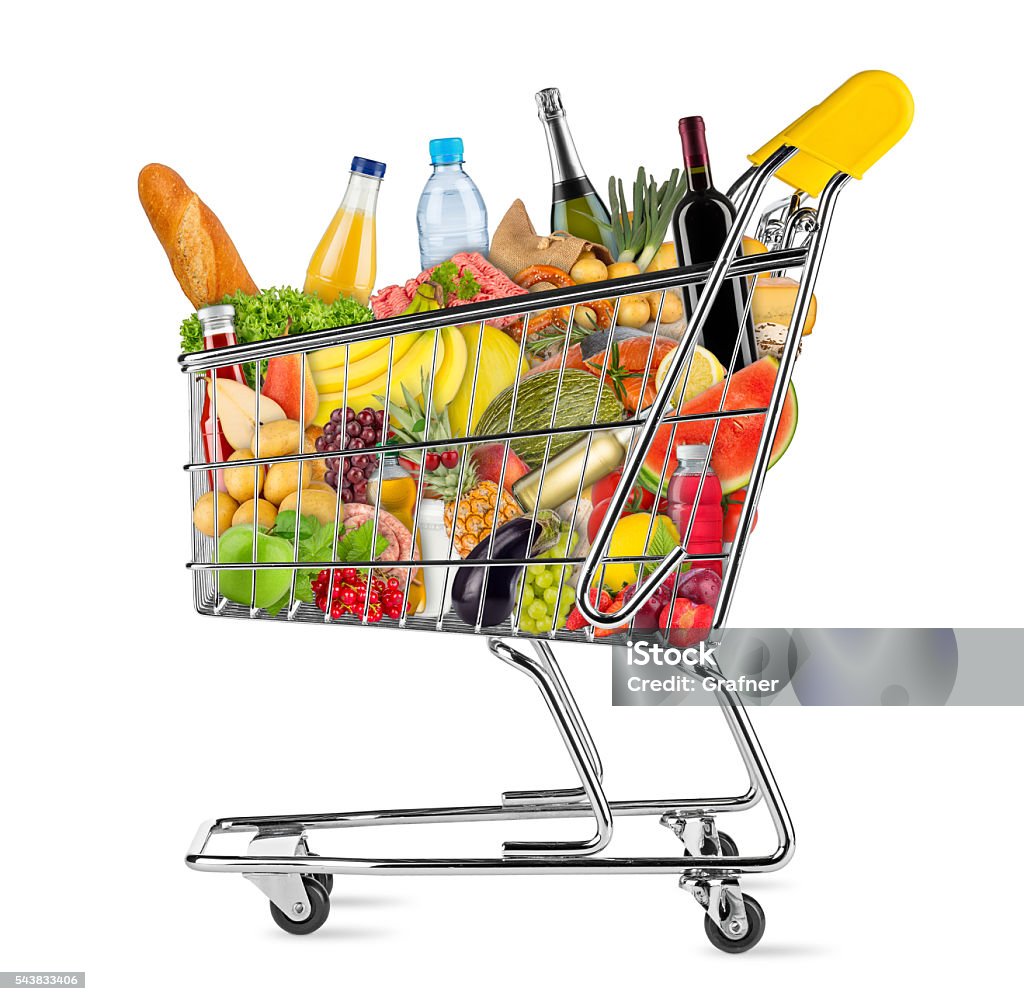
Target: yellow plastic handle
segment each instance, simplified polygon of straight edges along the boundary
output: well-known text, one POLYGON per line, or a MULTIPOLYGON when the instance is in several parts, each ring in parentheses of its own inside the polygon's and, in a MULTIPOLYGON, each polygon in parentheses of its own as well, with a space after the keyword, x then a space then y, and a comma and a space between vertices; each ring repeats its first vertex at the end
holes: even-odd
POLYGON ((830 177, 840 170, 857 179, 899 141, 907 131, 913 118, 914 107, 912 95, 901 79, 885 71, 869 70, 854 75, 818 105, 812 108, 747 158, 758 165, 782 145, 796 146, 799 150, 775 175, 792 186, 813 196, 819 195, 830 177))

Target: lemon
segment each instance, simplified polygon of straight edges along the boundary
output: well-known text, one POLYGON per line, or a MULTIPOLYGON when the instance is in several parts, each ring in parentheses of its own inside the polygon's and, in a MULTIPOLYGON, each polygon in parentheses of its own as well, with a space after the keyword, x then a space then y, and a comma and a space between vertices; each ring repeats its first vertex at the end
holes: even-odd
MULTIPOLYGON (((724 367, 712 353, 702 346, 696 345, 681 402, 685 403, 724 379, 725 375, 724 367)), ((655 386, 659 391, 667 376, 679 348, 675 348, 664 357, 657 370, 655 386)), ((671 398, 672 405, 678 405, 680 401, 678 382, 671 398)), ((678 379, 682 381, 682 374, 678 379)))
MULTIPOLYGON (((673 522, 666 515, 658 515, 652 527, 652 515, 645 513, 635 513, 622 518, 617 523, 613 531, 608 551, 609 555, 615 557, 637 557, 645 555, 649 532, 652 539, 660 524, 669 534, 675 543, 679 543, 679 533, 673 522)), ((605 565, 603 586, 616 594, 625 586, 636 582, 637 577, 634 565, 630 563, 609 563, 605 565)), ((657 564, 651 563, 650 568, 657 564)))

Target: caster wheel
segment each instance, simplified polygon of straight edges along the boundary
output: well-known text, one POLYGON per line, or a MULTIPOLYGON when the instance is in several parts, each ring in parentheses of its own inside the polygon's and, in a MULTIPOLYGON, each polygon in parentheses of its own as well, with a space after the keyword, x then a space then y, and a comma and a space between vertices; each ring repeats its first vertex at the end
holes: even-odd
MULTIPOLYGON (((722 853, 722 857, 739 857, 739 852, 735 841, 727 834, 719 831, 719 839, 722 853)), ((684 857, 691 854, 688 849, 684 849, 684 857)))
POLYGON ((273 919, 278 926, 291 934, 300 935, 310 934, 320 928, 327 919, 330 909, 330 897, 322 883, 314 876, 304 875, 302 881, 311 904, 311 912, 305 921, 295 921, 279 909, 274 903, 269 904, 273 919))
MULTIPOLYGON (((323 885, 328 895, 332 895, 334 883, 334 875, 330 873, 324 874, 308 874, 315 880, 323 885)), ((307 852, 307 857, 319 857, 318 853, 307 852)), ((724 844, 723 849, 724 852, 724 844)))
MULTIPOLYGON (((755 946, 763 936, 765 925, 765 916, 760 904, 751 896, 743 893, 743 898, 748 926, 746 934, 740 939, 729 938, 713 921, 710 915, 705 915, 705 933, 715 947, 726 953, 737 954, 747 951, 755 946)), ((724 920, 728 924, 728 914, 724 920)))

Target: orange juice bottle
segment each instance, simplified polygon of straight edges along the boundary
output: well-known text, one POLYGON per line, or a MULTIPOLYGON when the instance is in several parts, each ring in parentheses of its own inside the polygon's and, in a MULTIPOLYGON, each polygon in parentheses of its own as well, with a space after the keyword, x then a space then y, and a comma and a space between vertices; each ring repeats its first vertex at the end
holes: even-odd
POLYGON ((376 240, 375 211, 378 192, 386 167, 384 163, 355 156, 352 161, 350 179, 342 202, 315 250, 308 266, 304 290, 309 293, 317 292, 325 302, 331 303, 340 295, 352 296, 365 306, 374 287, 376 268, 376 240))
MULTIPOLYGON (((379 469, 367 483, 367 503, 375 506, 378 494, 380 498, 380 508, 391 514, 412 533, 417 496, 417 483, 404 468, 400 466, 394 456, 384 455, 379 469)), ((411 577, 406 598, 410 614, 419 614, 426 606, 426 596, 423 569, 409 569, 411 577)), ((418 529, 415 541, 415 552, 422 556, 418 529)))

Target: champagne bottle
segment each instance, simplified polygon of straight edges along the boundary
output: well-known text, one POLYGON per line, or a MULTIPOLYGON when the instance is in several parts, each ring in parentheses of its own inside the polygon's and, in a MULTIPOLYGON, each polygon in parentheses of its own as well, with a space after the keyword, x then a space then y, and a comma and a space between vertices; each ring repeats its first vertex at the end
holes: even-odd
MULTIPOLYGON (((703 118, 695 116, 679 120, 688 191, 675 209, 672 224, 679 265, 709 264, 718 257, 735 219, 735 210, 730 200, 714 188, 712 183, 703 118)), ((737 370, 757 360, 757 349, 752 320, 746 308, 751 289, 748 278, 734 278, 726 281, 716 298, 701 330, 700 341, 728 368, 738 337, 740 341, 736 364, 737 370)), ((683 289, 684 310, 688 321, 691 317, 704 286, 687 285, 683 289)))
POLYGON ((567 124, 559 90, 555 88, 548 88, 537 92, 538 115, 545 128, 552 173, 553 187, 551 217, 551 232, 565 231, 576 237, 606 246, 614 258, 617 252, 608 210, 596 192, 581 164, 567 124))

